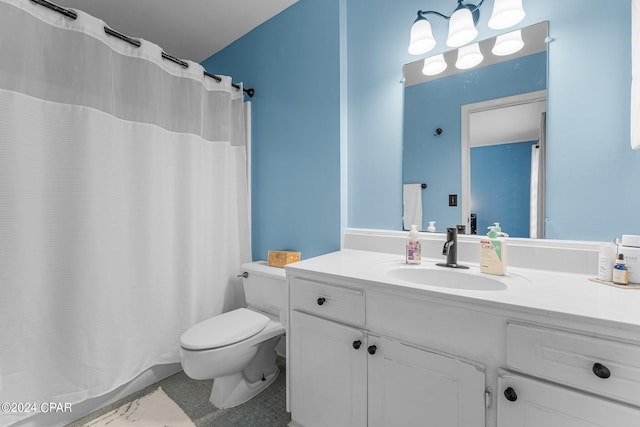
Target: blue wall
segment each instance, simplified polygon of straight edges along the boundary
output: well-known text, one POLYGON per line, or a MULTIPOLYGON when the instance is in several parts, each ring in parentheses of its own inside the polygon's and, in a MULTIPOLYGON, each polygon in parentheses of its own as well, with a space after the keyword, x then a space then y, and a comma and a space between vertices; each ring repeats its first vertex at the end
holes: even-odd
POLYGON ((209 72, 234 76, 234 81, 243 81, 246 87, 255 87, 256 93, 252 100, 252 255, 254 260, 266 259, 268 249, 302 251, 302 257, 306 258, 340 249, 340 174, 339 107, 339 5, 337 0, 302 0, 292 6, 202 63, 209 72))
MULTIPOLYGON (((419 59, 407 53, 409 30, 417 10, 427 8, 448 12, 452 7, 453 0, 404 0, 302 0, 203 63, 210 72, 229 74, 258 90, 254 99, 253 208, 253 259, 265 259, 267 249, 298 249, 307 257, 340 248, 341 212, 347 211, 346 226, 400 230, 402 212, 403 64, 419 59), (346 189, 340 186, 340 160, 347 163, 346 189), (346 21, 346 32, 340 32, 342 23, 346 21), (348 206, 340 208, 341 196, 348 206), (346 103, 340 96, 346 90, 346 103), (341 160, 340 149, 347 150, 341 160), (341 142, 341 131, 347 135, 341 142)), ((560 239, 605 240, 623 233, 640 234, 634 212, 640 211, 640 151, 631 151, 629 143, 630 77, 630 0, 603 3, 595 0, 523 0, 527 15, 519 27, 549 20, 550 35, 554 40, 549 47, 547 237, 560 239)), ((485 0, 478 26, 480 40, 499 34, 486 26, 494 1, 485 0)), ((436 39, 446 39, 446 20, 431 20, 436 39)), ((442 41, 429 55, 445 51, 442 41)))
POLYGON ((477 234, 483 235, 488 232, 488 227, 496 222, 500 223, 502 231, 508 233, 510 237, 530 237, 530 197, 532 145, 536 144, 536 141, 514 143, 475 147, 470 149, 470 171, 472 184, 470 202, 470 212, 477 215, 477 234))
MULTIPOLYGON (((543 52, 524 57, 510 60, 460 73, 408 87, 405 91, 404 112, 403 183, 427 183, 428 187, 423 193, 423 230, 428 221, 435 221, 437 230, 443 232, 446 228, 461 223, 461 203, 456 207, 449 207, 448 202, 448 194, 461 194, 461 105, 546 89, 547 53, 543 52), (439 127, 443 129, 442 135, 433 137, 433 130, 439 127)), ((478 228, 480 233, 485 229, 478 228)), ((528 219, 528 208, 526 214, 528 219)))

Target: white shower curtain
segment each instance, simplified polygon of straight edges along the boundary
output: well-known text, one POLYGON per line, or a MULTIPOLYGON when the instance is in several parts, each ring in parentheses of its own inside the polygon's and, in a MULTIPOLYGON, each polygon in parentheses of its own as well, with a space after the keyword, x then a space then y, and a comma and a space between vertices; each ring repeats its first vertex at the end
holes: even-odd
POLYGON ((631 98, 630 121, 631 125, 630 134, 631 147, 635 150, 640 149, 640 58, 640 0, 632 0, 631 5, 631 20, 632 24, 631 39, 631 45, 632 49, 631 54, 632 71, 631 92, 631 98))
POLYGON ((530 194, 530 238, 544 238, 545 222, 546 166, 546 112, 542 112, 540 118, 540 133, 538 143, 531 146, 531 163, 530 194))
MULTIPOLYGON (((179 336, 196 321, 235 307, 240 263, 250 260, 245 139, 242 93, 224 76, 221 82, 204 76, 202 67, 189 61, 188 69, 161 58, 161 48, 143 40, 139 48, 105 34, 103 22, 80 12, 75 21, 27 0, 0 0, 0 221, 0 402, 50 402, 75 403, 113 390, 154 365, 179 361, 179 336)), ((0 413, 0 426, 33 414, 27 413, 0 413)))

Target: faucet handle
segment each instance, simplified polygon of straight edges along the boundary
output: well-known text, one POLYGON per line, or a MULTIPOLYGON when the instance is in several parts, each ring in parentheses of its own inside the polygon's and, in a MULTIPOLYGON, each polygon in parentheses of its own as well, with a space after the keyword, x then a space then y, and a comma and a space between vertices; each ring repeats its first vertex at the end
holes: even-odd
POLYGON ((446 240, 443 246, 442 255, 447 255, 449 250, 450 244, 452 242, 446 240))
POLYGON ((455 227, 449 227, 447 228, 446 239, 443 248, 442 255, 449 255, 449 252, 453 249, 451 248, 455 245, 457 238, 457 228, 455 227))

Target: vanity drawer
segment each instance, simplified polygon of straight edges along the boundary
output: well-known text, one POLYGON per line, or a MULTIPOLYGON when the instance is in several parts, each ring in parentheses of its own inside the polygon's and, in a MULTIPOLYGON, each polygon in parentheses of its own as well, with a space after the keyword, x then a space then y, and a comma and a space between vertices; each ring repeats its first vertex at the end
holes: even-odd
POLYGON ((515 323, 507 323, 507 365, 512 369, 595 393, 640 406, 640 346, 603 338, 515 323))
POLYGON ((291 295, 291 308, 296 309, 346 323, 350 324, 363 326, 365 323, 365 305, 364 292, 359 290, 335 286, 304 279, 293 278, 290 289, 291 295))

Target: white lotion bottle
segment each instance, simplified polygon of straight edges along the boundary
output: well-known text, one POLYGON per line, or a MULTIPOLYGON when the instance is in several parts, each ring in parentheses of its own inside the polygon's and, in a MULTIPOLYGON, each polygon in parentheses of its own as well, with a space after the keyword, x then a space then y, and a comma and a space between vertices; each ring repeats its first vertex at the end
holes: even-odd
POLYGON ((599 247, 598 266, 598 279, 601 280, 611 282, 613 274, 613 269, 615 264, 615 260, 617 247, 615 243, 601 243, 599 247))
POLYGON ((409 236, 406 243, 406 264, 420 264, 421 260, 421 244, 419 239, 419 235, 417 225, 411 225, 410 230, 409 236))

